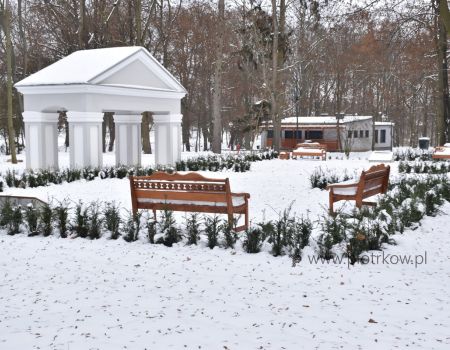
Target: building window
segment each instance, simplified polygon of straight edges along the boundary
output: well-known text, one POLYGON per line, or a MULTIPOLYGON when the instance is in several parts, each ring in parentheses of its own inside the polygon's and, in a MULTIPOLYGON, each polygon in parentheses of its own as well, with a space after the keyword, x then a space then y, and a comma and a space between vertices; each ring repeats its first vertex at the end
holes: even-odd
POLYGON ((362 130, 360 130, 359 135, 360 138, 363 138, 364 136, 364 131, 362 130))
POLYGON ((323 131, 319 130, 307 130, 309 131, 305 131, 305 138, 308 139, 323 139, 323 131))
POLYGON ((291 130, 285 130, 284 133, 284 138, 287 139, 293 139, 294 137, 294 132, 291 130))
POLYGON ((382 130, 381 131, 381 143, 386 143, 386 130, 384 129, 382 130))
POLYGON ((268 138, 273 138, 273 130, 268 130, 267 135, 268 138))
MULTIPOLYGON (((284 138, 287 139, 294 139, 296 131, 294 130, 285 130, 284 133, 284 138)), ((301 139, 301 130, 298 130, 297 137, 295 138, 300 139, 301 139)))
POLYGON ((348 132, 348 139, 351 139, 352 137, 352 132, 350 129, 348 132))
POLYGON ((354 138, 358 138, 358 131, 356 130, 354 130, 353 135, 354 138))
POLYGON ((369 138, 369 130, 365 130, 365 137, 368 138, 369 138))
POLYGON ((375 143, 378 143, 378 134, 379 134, 377 129, 376 131, 375 129, 375 143))

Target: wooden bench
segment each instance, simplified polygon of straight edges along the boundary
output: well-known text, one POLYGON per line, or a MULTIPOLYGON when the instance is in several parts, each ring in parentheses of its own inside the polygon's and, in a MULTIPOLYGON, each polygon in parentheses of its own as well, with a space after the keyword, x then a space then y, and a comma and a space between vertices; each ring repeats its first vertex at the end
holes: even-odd
POLYGON ((138 209, 147 209, 152 210, 156 218, 156 210, 166 210, 190 212, 201 212, 208 213, 227 214, 229 224, 233 226, 233 214, 245 214, 245 224, 236 228, 236 231, 241 231, 248 228, 248 200, 251 196, 247 193, 232 193, 230 189, 229 179, 211 179, 194 172, 183 174, 178 173, 170 174, 163 172, 157 172, 150 176, 129 176, 133 212, 136 213, 138 209))
POLYGON ((323 160, 326 160, 326 146, 316 142, 313 142, 309 143, 300 143, 296 145, 296 149, 293 150, 292 155, 294 157, 310 156, 315 157, 319 157, 323 160))
POLYGON ((432 158, 435 159, 439 159, 443 160, 450 159, 450 144, 448 143, 443 146, 440 147, 436 147, 433 153, 432 158))
POLYGON ((326 187, 330 191, 329 196, 330 213, 334 214, 333 205, 334 203, 341 200, 354 200, 356 203, 356 207, 360 208, 364 205, 375 205, 375 203, 363 201, 365 200, 363 199, 379 194, 387 192, 390 171, 390 167, 383 164, 373 166, 368 170, 362 172, 358 182, 355 182, 351 180, 343 183, 331 184, 326 187))
POLYGON ((278 158, 282 160, 289 160, 290 158, 290 152, 283 151, 279 153, 279 157, 278 158))

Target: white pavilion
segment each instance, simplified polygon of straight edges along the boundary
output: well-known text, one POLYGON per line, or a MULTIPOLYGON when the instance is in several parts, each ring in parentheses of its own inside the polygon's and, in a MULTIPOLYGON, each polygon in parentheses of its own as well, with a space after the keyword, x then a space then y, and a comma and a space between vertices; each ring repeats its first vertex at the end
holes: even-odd
POLYGON ((141 121, 143 112, 152 112, 155 132, 155 163, 161 165, 171 165, 181 158, 181 100, 186 94, 186 89, 143 47, 117 47, 109 48, 77 51, 15 84, 18 91, 23 94, 24 102, 23 116, 25 125, 26 149, 26 167, 35 169, 58 168, 57 127, 59 112, 66 111, 69 125, 70 168, 95 167, 102 167, 102 127, 104 112, 113 112, 116 126, 115 151, 117 165, 141 165, 141 121))

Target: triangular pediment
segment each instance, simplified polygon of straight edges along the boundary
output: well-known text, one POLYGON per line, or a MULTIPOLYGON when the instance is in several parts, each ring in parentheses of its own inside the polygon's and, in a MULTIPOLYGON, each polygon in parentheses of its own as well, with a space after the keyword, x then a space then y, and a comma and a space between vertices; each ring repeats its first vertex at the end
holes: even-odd
POLYGON ((147 50, 141 49, 118 64, 106 70, 101 74, 90 80, 91 84, 99 85, 126 86, 150 89, 154 89, 181 92, 185 92, 184 88, 154 57, 149 54, 147 50))
POLYGON ((170 90, 174 87, 163 81, 160 76, 148 67, 145 63, 138 59, 137 59, 123 66, 122 68, 96 83, 99 85, 121 85, 134 86, 148 88, 152 88, 170 90))

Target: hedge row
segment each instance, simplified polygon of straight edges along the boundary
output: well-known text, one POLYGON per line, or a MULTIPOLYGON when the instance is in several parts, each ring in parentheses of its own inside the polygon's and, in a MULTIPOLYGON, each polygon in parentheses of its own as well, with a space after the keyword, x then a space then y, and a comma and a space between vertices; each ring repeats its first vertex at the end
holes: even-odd
POLYGON ((399 173, 406 173, 427 174, 444 174, 450 172, 450 163, 446 162, 438 162, 420 161, 416 160, 415 162, 409 162, 403 161, 399 163, 398 167, 399 173))
MULTIPOLYGON (((174 171, 173 167, 163 167, 155 168, 150 166, 144 167, 120 166, 109 166, 111 167, 74 169, 25 171, 21 172, 14 170, 7 170, 4 174, 0 173, 0 193, 6 187, 11 187, 22 188, 44 186, 51 184, 60 184, 66 182, 71 182, 83 179, 89 181, 99 178, 99 179, 116 178, 122 179, 131 175, 140 176, 149 176, 157 170, 168 171, 174 171)), ((270 151, 256 154, 230 155, 218 155, 202 156, 184 161, 177 162, 175 168, 178 171, 196 171, 200 170, 215 171, 231 170, 237 172, 244 172, 250 170, 250 163, 252 162, 275 158, 279 155, 275 152, 270 151)))

